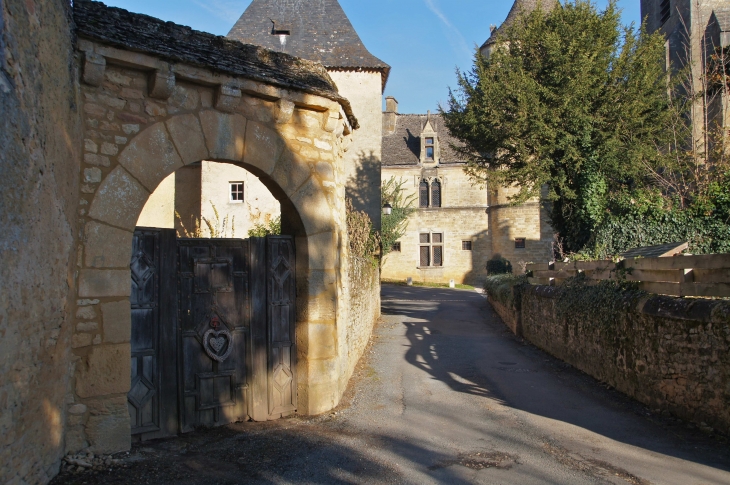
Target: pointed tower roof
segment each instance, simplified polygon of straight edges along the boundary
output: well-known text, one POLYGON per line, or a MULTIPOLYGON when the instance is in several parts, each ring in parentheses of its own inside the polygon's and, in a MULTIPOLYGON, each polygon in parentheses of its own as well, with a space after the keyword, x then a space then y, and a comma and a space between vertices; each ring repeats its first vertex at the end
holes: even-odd
POLYGON ((244 43, 258 45, 306 59, 321 62, 326 68, 348 70, 361 69, 378 71, 382 73, 384 87, 391 67, 371 54, 364 45, 337 0, 253 0, 240 18, 232 28, 227 37, 244 43))
POLYGON ((499 33, 504 31, 508 27, 514 24, 517 20, 521 12, 529 13, 536 9, 539 4, 544 11, 549 11, 557 5, 559 4, 558 0, 515 0, 515 1, 505 21, 498 28, 493 30, 490 36, 480 49, 482 49, 496 42, 499 33))

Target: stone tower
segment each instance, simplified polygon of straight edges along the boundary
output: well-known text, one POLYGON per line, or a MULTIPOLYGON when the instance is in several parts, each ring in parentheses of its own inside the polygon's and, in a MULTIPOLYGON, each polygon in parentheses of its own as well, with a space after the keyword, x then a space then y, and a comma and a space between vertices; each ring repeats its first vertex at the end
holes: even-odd
POLYGON ((505 21, 497 28, 492 27, 491 34, 485 43, 480 47, 480 51, 484 56, 488 56, 493 46, 496 42, 499 33, 504 31, 505 28, 513 24, 517 19, 521 12, 530 12, 536 9, 539 5, 542 9, 547 11, 559 4, 558 0, 515 0, 515 1, 505 21))
POLYGON ((352 142, 345 156, 347 183, 347 194, 353 201, 355 208, 367 212, 376 228, 380 228, 380 193, 382 138, 382 95, 391 67, 371 54, 364 45, 337 0, 253 0, 249 6, 228 34, 229 38, 283 52, 307 59, 321 62, 326 68, 341 94, 350 101, 353 111, 361 126, 352 134, 352 142))

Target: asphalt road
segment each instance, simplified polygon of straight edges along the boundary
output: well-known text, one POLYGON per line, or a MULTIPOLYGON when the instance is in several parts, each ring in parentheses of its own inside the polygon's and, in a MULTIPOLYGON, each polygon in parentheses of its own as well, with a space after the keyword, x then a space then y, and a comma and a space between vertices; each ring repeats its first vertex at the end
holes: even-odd
POLYGON ((383 320, 376 329, 372 345, 364 357, 338 410, 316 418, 296 417, 269 423, 242 423, 222 428, 192 433, 173 440, 142 444, 124 457, 124 465, 108 471, 61 475, 54 483, 169 483, 184 484, 285 483, 528 484, 730 484, 730 447, 724 438, 709 436, 673 418, 652 415, 649 410, 513 336, 481 295, 474 292, 384 285, 383 290, 383 320))

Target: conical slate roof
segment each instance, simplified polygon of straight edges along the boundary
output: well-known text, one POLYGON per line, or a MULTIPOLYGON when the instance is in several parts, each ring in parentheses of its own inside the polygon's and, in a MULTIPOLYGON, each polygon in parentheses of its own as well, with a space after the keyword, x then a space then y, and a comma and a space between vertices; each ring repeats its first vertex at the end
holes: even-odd
POLYGON ((549 11, 557 5, 559 4, 558 0, 515 0, 515 1, 505 21, 496 29, 492 32, 490 37, 482 46, 482 48, 494 43, 500 32, 502 31, 516 22, 519 15, 522 12, 528 13, 536 9, 539 4, 544 11, 549 11))
POLYGON ((306 59, 321 62, 326 68, 343 69, 362 69, 382 71, 384 85, 391 67, 371 54, 364 45, 337 0, 254 0, 232 28, 227 37, 245 43, 258 45, 306 59), (279 35, 286 31, 289 35, 279 35))

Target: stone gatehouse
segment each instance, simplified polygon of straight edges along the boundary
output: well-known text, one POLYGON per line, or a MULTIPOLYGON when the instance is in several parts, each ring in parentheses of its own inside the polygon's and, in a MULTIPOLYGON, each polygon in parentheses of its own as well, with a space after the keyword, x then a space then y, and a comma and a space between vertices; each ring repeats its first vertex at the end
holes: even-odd
POLYGON ((377 282, 368 277, 352 278, 345 221, 345 155, 359 124, 348 100, 342 97, 322 64, 215 36, 86 0, 75 0, 72 11, 63 0, 42 2, 7 0, 2 3, 4 38, 9 40, 2 67, 3 133, 0 137, 3 172, 3 261, 2 309, 0 324, 2 339, 0 402, 3 407, 0 478, 11 483, 43 483, 55 474, 63 454, 85 449, 104 454, 130 448, 130 419, 126 401, 130 385, 130 263, 133 233, 143 207, 152 192, 170 173, 205 160, 239 165, 257 176, 281 205, 283 233, 294 236, 296 251, 296 335, 299 414, 320 414, 337 405, 379 311, 377 282), (374 286, 372 302, 350 287, 358 278, 374 286), (371 315, 350 315, 350 299, 371 315))

